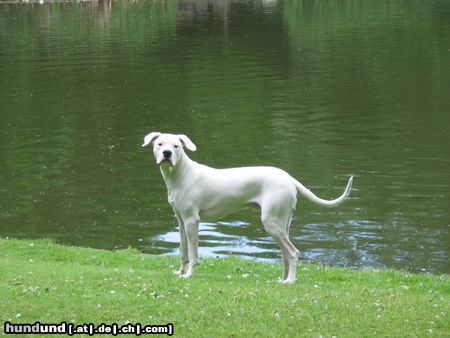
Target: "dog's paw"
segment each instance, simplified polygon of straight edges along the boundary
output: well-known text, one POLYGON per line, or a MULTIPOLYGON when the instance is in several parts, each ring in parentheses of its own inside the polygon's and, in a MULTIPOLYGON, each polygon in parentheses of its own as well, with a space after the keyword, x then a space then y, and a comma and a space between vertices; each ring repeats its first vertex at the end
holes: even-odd
POLYGON ((279 283, 282 284, 286 284, 291 285, 295 284, 296 280, 292 280, 286 279, 284 280, 280 280, 279 283))
POLYGON ((185 273, 186 272, 182 269, 178 270, 174 270, 173 273, 176 275, 181 276, 179 275, 184 275, 185 273))
POLYGON ((191 277, 193 275, 191 274, 182 274, 178 276, 180 277, 179 278, 187 279, 191 277))

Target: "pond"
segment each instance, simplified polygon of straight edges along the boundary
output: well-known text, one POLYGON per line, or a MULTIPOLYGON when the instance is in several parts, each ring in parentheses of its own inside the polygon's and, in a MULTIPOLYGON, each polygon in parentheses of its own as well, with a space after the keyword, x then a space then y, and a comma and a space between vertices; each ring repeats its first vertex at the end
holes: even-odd
MULTIPOLYGON (((355 1, 271 0, 251 1, 103 1, 83 2, 0 2, 0 236, 19 238, 51 238, 65 244, 111 249, 132 247, 151 254, 178 254, 177 224, 167 200, 166 188, 150 149, 140 148, 144 136, 152 130, 187 134, 199 149, 190 155, 193 160, 218 168, 255 165, 271 165, 283 168, 321 197, 329 199, 341 194, 350 175, 355 177, 350 199, 336 208, 325 208, 300 198, 290 232, 291 239, 301 252, 300 261, 357 268, 393 268, 419 272, 450 273, 450 3, 445 0, 355 1)), ((263 229, 257 213, 244 210, 217 222, 200 224, 200 256, 221 257, 231 255, 279 263, 280 251, 263 229)))

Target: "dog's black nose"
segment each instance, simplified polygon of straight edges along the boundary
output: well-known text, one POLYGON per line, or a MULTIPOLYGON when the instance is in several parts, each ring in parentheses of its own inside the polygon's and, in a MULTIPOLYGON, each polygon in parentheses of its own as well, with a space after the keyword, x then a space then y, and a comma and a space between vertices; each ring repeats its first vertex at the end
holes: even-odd
POLYGON ((163 154, 165 158, 170 158, 172 154, 173 153, 169 150, 165 150, 164 149, 163 154))

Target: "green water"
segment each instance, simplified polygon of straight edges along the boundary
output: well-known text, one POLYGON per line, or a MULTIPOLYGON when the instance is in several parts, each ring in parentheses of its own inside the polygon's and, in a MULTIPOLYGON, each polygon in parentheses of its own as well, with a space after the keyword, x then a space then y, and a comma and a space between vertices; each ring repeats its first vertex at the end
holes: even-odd
MULTIPOLYGON (((0 236, 28 238, 51 237, 62 243, 110 249, 132 246, 146 253, 177 254, 178 239, 176 223, 167 200, 165 187, 150 150, 139 148, 144 135, 153 130, 188 134, 199 150, 189 155, 195 160, 216 167, 271 165, 283 168, 325 199, 340 195, 350 174, 356 176, 350 200, 336 208, 323 208, 301 199, 291 229, 291 239, 302 253, 301 261, 353 267, 394 267, 413 271, 450 272, 450 4, 447 0, 361 1, 164 1, 52 3, 15 3, 0 1, 0 236)), ((204 256, 234 255, 277 261, 280 251, 263 230, 256 212, 239 212, 220 222, 201 224, 200 254, 204 256)))

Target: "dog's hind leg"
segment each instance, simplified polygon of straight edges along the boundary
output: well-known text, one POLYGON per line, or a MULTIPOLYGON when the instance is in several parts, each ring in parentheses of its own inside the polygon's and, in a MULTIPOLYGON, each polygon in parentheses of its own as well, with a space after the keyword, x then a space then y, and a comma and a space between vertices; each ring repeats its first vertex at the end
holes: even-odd
POLYGON ((283 258, 284 268, 283 278, 282 278, 281 283, 291 284, 295 283, 296 277, 297 264, 299 252, 288 238, 288 231, 293 211, 293 207, 286 208, 286 205, 272 204, 274 203, 267 204, 266 202, 261 209, 261 217, 264 227, 267 232, 279 245, 281 249, 283 258))
POLYGON ((299 252, 297 248, 293 245, 289 238, 289 231, 293 213, 295 209, 292 209, 286 224, 286 230, 284 234, 283 239, 288 247, 289 252, 288 263, 288 270, 289 268, 288 274, 285 279, 283 279, 282 283, 286 283, 288 284, 295 283, 296 278, 296 274, 298 262, 299 252))

